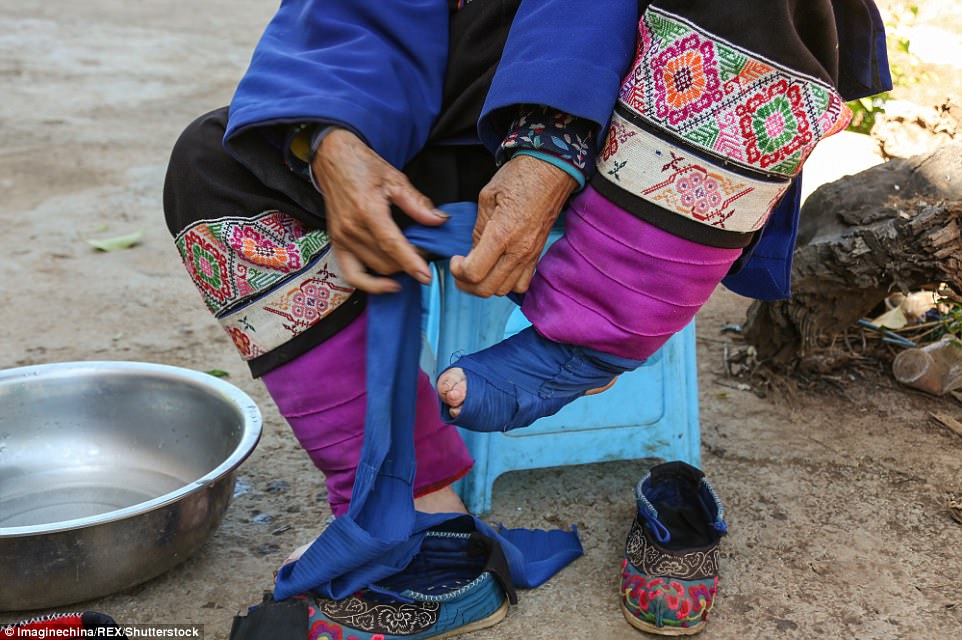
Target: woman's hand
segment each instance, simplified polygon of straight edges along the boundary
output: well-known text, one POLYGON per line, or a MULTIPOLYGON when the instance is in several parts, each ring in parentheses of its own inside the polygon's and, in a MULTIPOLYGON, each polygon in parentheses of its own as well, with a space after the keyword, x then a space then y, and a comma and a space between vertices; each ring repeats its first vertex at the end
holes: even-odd
POLYGON ((460 289, 481 297, 506 294, 512 291, 522 294, 527 290, 551 229, 566 201, 577 185, 576 181, 564 171, 542 160, 526 155, 517 155, 504 164, 480 193, 478 217, 473 236, 474 245, 467 257, 455 256, 450 260, 450 269, 460 289))
POLYGON ((393 203, 418 223, 430 226, 440 225, 449 218, 434 207, 430 200, 413 187, 405 175, 387 163, 352 132, 337 128, 323 139, 311 163, 314 176, 325 198, 327 226, 336 257, 346 281, 356 288, 372 293, 384 293, 398 290, 399 285, 391 279, 371 275, 368 270, 384 275, 403 271, 425 284, 431 281, 431 273, 426 262, 405 238, 391 215, 390 207, 393 203))

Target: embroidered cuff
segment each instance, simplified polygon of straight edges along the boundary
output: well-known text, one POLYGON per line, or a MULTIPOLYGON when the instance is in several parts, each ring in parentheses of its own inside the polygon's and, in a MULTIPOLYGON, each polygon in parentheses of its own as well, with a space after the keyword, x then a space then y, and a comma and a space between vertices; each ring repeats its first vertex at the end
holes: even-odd
POLYGON ((587 173, 593 165, 594 147, 593 142, 598 128, 590 121, 572 116, 547 106, 526 106, 510 128, 496 155, 496 159, 499 165, 507 161, 516 153, 524 151, 529 155, 548 161, 572 175, 579 184, 579 189, 584 187, 587 173))

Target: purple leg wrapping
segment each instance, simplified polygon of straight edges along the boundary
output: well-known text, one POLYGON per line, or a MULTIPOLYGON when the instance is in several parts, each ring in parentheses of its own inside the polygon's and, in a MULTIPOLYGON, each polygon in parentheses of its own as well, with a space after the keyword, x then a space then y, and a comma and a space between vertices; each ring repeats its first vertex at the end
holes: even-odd
POLYGON ((741 253, 742 249, 726 249, 704 246, 663 231, 627 213, 589 187, 569 205, 564 237, 553 245, 539 264, 537 273, 526 296, 522 310, 540 334, 553 341, 590 348, 624 358, 643 359, 650 357, 673 335, 689 323, 741 253))

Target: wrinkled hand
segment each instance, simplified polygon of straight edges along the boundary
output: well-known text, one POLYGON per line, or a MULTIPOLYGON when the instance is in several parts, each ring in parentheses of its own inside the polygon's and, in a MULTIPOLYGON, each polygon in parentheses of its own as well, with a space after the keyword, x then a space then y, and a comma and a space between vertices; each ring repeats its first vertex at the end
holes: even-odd
POLYGON ((564 171, 542 160, 519 154, 503 165, 480 193, 478 217, 473 236, 474 245, 467 257, 454 256, 450 262, 450 269, 460 289, 481 297, 506 294, 510 292, 524 293, 529 285, 551 229, 565 202, 577 185, 576 181, 564 171))
POLYGON ((402 173, 387 163, 354 134, 344 129, 336 129, 328 134, 321 143, 311 163, 314 176, 325 198, 327 225, 336 258, 346 281, 356 288, 372 293, 396 292, 400 286, 392 279, 370 275, 368 268, 383 276, 403 271, 425 284, 431 281, 431 273, 426 262, 404 237, 391 215, 390 204, 396 205, 417 222, 430 226, 440 225, 448 219, 447 215, 437 210, 428 198, 415 189, 402 173))

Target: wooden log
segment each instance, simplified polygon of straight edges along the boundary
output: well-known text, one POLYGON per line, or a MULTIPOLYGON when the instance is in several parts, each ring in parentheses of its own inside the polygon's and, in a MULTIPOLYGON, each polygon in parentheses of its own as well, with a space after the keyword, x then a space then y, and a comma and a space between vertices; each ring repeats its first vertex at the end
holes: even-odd
POLYGON ((793 298, 783 301, 755 303, 750 307, 745 327, 745 339, 756 348, 759 358, 777 369, 794 368, 820 372, 848 361, 846 354, 830 352, 823 348, 897 289, 906 292, 947 284, 956 294, 962 293, 962 226, 962 143, 949 143, 929 154, 890 162, 821 187, 808 200, 803 208, 792 274, 793 298))

